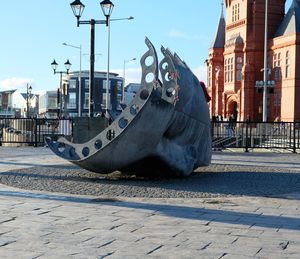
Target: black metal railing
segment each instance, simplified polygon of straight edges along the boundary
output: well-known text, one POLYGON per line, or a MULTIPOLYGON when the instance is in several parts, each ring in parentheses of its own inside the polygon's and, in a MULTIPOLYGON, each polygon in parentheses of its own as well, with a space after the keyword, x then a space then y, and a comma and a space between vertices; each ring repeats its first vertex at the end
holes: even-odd
POLYGON ((56 138, 60 136, 72 136, 73 128, 73 121, 70 119, 53 119, 31 118, 0 118, 0 145, 25 144, 35 146, 45 145, 45 138, 49 136, 53 138, 56 138))
POLYGON ((215 149, 238 148, 244 148, 247 153, 250 149, 261 148, 270 149, 289 150, 295 153, 300 147, 300 143, 299 139, 300 135, 300 122, 275 122, 271 123, 253 122, 231 122, 223 121, 221 122, 212 122, 211 126, 212 146, 215 149))
MULTIPOLYGON (((300 149, 300 122, 275 122, 271 123, 253 122, 238 122, 219 121, 211 123, 211 127, 212 145, 213 149, 227 149, 242 148, 247 152, 251 149, 263 148, 273 150, 288 150, 295 153, 300 149)), ((58 138, 60 136, 73 137, 73 127, 74 123, 72 119, 53 119, 31 118, 12 118, 0 117, 0 145, 8 145, 13 143, 18 144, 25 144, 35 146, 39 146, 44 145, 46 137, 58 138)))

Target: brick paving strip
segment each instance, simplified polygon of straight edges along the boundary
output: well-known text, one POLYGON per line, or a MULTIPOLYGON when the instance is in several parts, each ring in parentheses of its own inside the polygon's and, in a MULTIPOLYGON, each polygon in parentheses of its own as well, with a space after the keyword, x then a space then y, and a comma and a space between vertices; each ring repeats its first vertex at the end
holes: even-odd
MULTIPOLYGON (((187 196, 191 193, 200 191, 195 186, 189 187, 191 179, 175 180, 162 180, 168 183, 178 184, 184 196, 173 198, 168 195, 160 195, 166 198, 148 198, 144 192, 135 197, 104 195, 73 195, 68 187, 66 192, 53 192, 21 189, 0 184, 0 258, 139 258, 144 257, 171 258, 299 258, 300 250, 300 190, 292 182, 298 179, 299 167, 296 156, 274 155, 269 157, 265 156, 265 164, 252 154, 248 157, 243 154, 214 154, 213 166, 216 174, 211 180, 210 171, 202 172, 208 179, 206 185, 221 178, 227 180, 222 188, 214 189, 212 195, 207 188, 201 197, 193 198, 187 196), (265 184, 269 178, 272 183, 271 187, 276 197, 264 197, 265 192, 254 190, 250 193, 251 184, 245 195, 240 195, 241 191, 228 193, 224 191, 239 185, 231 183, 232 180, 238 181, 233 175, 235 171, 244 182, 248 181, 254 173, 248 167, 256 167, 259 174, 268 173, 265 178, 254 178, 255 188, 262 189, 263 187, 256 182, 263 179, 265 184), (229 178, 222 178, 222 168, 233 168, 229 178), (277 181, 280 190, 276 192, 276 172, 280 181, 286 181, 283 185, 277 181), (250 178, 244 178, 240 171, 246 168, 250 178), (287 186, 291 186, 291 189, 282 190, 287 186)), ((4 154, 5 149, 0 148, 0 164, 7 164, 0 171, 0 178, 10 172, 23 172, 23 180, 32 180, 32 185, 41 177, 37 174, 35 180, 27 176, 29 169, 42 168, 52 170, 54 165, 61 170, 77 170, 52 156, 47 150, 39 150, 26 149, 4 154), (25 164, 22 155, 28 160, 25 164)), ((165 192, 172 187, 167 184, 159 186, 160 192, 165 192)), ((132 182, 122 179, 128 187, 132 182)), ((90 182, 86 180, 85 184, 89 187, 90 182)), ((54 181, 65 182, 61 178, 54 181)), ((150 184, 159 184, 158 180, 150 184)), ((111 188, 120 188, 117 184, 111 188)), ((142 182, 135 179, 133 183, 142 182)), ((198 175, 191 178, 197 180, 198 175)), ((109 181, 121 181, 117 179, 109 181)))

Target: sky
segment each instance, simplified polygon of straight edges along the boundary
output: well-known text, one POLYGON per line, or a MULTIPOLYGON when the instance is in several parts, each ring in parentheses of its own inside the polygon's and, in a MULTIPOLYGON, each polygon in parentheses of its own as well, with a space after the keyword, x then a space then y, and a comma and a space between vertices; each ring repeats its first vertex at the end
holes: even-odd
MULTIPOLYGON (((40 94, 47 90, 56 90, 59 84, 59 74, 54 75, 50 65, 54 58, 59 65, 58 70, 65 70, 64 64, 68 58, 72 64, 71 71, 79 71, 80 56, 78 49, 61 45, 65 42, 75 46, 82 46, 82 70, 89 70, 90 26, 86 24, 76 28, 76 20, 70 7, 71 0, 27 0, 25 5, 21 0, 10 0, 1 2, 0 29, 1 36, 0 45, 0 90, 16 89, 20 92, 26 92, 27 83, 31 85, 34 93, 40 94)), ((204 62, 207 57, 209 48, 217 27, 221 12, 221 0, 192 0, 185 2, 181 0, 111 0, 115 5, 112 14, 111 19, 125 18, 133 15, 134 20, 111 21, 110 56, 110 71, 118 73, 122 77, 124 61, 136 58, 136 61, 126 62, 126 83, 139 83, 141 70, 140 59, 147 50, 144 40, 147 36, 155 47, 161 61, 160 46, 162 45, 177 53, 189 66, 200 80, 206 81, 206 67, 204 62)), ((96 56, 95 67, 96 71, 107 71, 107 27, 101 24, 96 26, 95 49, 96 56)), ((99 0, 81 0, 85 7, 81 20, 88 20, 93 19, 100 20, 104 19, 99 0)), ((288 9, 292 0, 287 0, 288 9)))

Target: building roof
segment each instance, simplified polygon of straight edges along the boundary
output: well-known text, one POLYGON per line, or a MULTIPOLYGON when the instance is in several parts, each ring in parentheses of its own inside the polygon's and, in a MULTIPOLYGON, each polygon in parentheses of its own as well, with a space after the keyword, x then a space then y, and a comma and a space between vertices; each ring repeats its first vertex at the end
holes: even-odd
MULTIPOLYGON (((27 100, 27 93, 20 93, 22 97, 26 100, 27 100)), ((29 96, 29 99, 31 99, 35 96, 39 96, 34 94, 29 94, 28 98, 29 96)))
POLYGON ((216 34, 213 41, 212 42, 210 48, 224 48, 225 42, 225 38, 226 24, 223 12, 223 1, 222 3, 222 8, 221 15, 217 29, 216 34))
POLYGON ((15 89, 11 90, 8 90, 0 91, 0 94, 12 94, 17 90, 15 89))
MULTIPOLYGON (((106 71, 94 71, 95 77, 104 77, 108 74, 107 73, 106 71)), ((80 71, 72 71, 71 73, 70 71, 68 75, 75 76, 73 75, 78 76, 79 76, 80 71)), ((83 70, 81 71, 82 75, 83 77, 85 73, 87 75, 89 76, 89 70, 83 70)), ((110 76, 113 76, 116 77, 120 75, 117 73, 111 72, 111 71, 109 72, 110 76)))
POLYGON ((292 4, 280 25, 276 33, 275 32, 275 37, 277 37, 293 33, 299 33, 300 31, 300 0, 293 0, 292 4))

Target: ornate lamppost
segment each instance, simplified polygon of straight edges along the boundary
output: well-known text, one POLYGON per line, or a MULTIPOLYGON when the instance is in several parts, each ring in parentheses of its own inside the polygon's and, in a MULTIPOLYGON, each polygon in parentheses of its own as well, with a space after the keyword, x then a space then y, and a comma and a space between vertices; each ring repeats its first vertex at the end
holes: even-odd
POLYGON ((69 70, 70 70, 72 64, 70 63, 69 59, 64 63, 66 70, 67 71, 57 71, 58 64, 54 59, 52 63, 51 62, 52 69, 53 67, 54 74, 60 74, 60 87, 58 93, 58 107, 59 105, 58 117, 60 117, 62 112, 62 108, 63 108, 64 114, 65 118, 66 116, 66 90, 65 88, 63 92, 62 81, 62 74, 69 74, 69 70), (62 104, 62 103, 62 92, 64 95, 64 108, 62 104))
POLYGON ((96 20, 94 19, 82 21, 80 19, 83 13, 85 6, 80 0, 74 0, 70 5, 75 16, 77 20, 77 27, 82 24, 87 24, 91 26, 90 33, 90 72, 89 95, 89 117, 93 117, 94 113, 94 98, 93 94, 94 90, 94 74, 95 52, 95 24, 106 24, 108 27, 108 57, 107 72, 106 95, 106 109, 108 109, 109 83, 109 62, 110 56, 109 58, 110 50, 110 21, 123 20, 130 20, 134 18, 131 16, 127 18, 114 19, 110 19, 110 18, 114 5, 110 0, 105 0, 100 3, 103 12, 107 20, 96 20))

